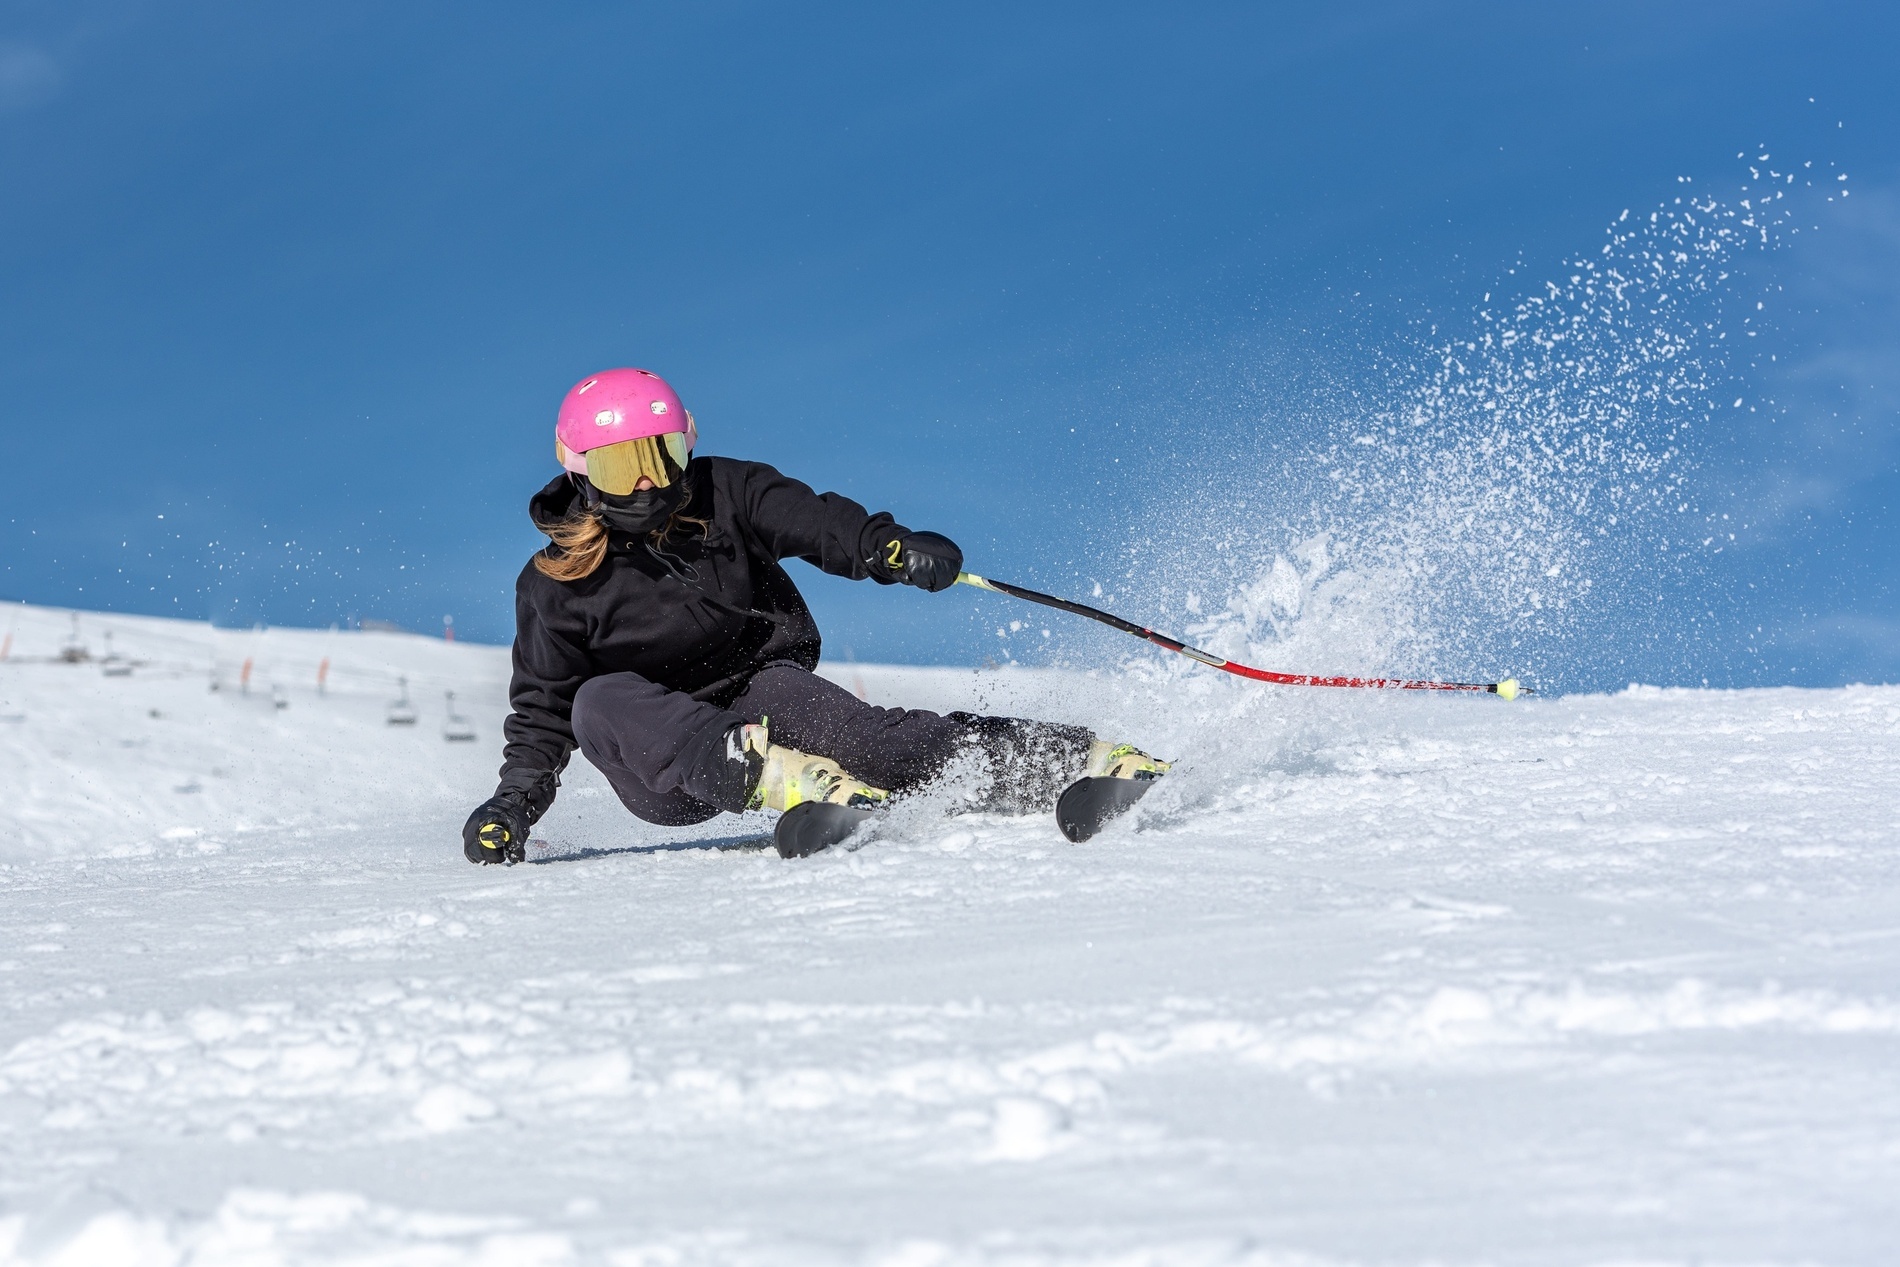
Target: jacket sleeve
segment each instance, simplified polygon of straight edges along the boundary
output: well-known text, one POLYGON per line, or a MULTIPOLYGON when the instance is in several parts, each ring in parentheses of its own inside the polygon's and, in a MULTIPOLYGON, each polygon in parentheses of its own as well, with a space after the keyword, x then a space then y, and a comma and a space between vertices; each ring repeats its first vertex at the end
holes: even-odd
POLYGON ((800 558, 833 575, 888 584, 900 579, 897 571, 885 562, 890 542, 909 532, 887 512, 870 513, 856 501, 836 493, 816 493, 811 487, 762 463, 743 463, 741 502, 750 531, 775 559, 800 558))
POLYGON ((516 610, 517 622, 510 693, 512 711, 504 724, 505 749, 498 793, 519 792, 526 797, 531 821, 539 820, 554 800, 560 777, 575 745, 571 720, 574 697, 592 671, 580 622, 549 603, 535 601, 538 577, 525 570, 517 586, 516 610))

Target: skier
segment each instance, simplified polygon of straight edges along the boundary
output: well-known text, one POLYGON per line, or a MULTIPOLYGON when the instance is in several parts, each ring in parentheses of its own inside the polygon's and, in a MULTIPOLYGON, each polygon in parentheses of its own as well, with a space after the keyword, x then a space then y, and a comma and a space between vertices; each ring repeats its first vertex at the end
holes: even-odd
POLYGON ((530 500, 529 516, 552 541, 518 576, 511 702, 499 788, 464 824, 465 855, 475 864, 522 861, 530 827, 549 809, 571 751, 578 746, 636 817, 660 825, 684 825, 751 808, 786 810, 807 801, 869 806, 927 786, 967 753, 981 775, 983 808, 1026 810, 1045 807, 1078 776, 1153 779, 1168 767, 1130 745, 1104 742, 1078 727, 1021 719, 874 706, 815 674, 821 643, 814 619, 779 560, 796 556, 834 575, 941 591, 956 583, 963 555, 944 535, 911 530, 838 494, 821 494, 761 463, 694 455, 696 423, 667 382, 645 369, 612 369, 583 380, 568 392, 558 412, 555 451, 564 471, 530 500))

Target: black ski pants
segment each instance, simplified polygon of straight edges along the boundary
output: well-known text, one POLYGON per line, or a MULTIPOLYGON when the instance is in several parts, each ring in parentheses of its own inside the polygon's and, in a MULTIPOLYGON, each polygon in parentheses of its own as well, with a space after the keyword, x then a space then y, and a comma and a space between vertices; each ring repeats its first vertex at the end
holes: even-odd
POLYGON ((747 771, 737 727, 768 720, 773 743, 829 758, 863 782, 898 793, 918 790, 939 776, 960 754, 974 754, 981 787, 974 792, 980 808, 1025 811, 1051 806, 1057 793, 1084 770, 1092 734, 1083 728, 1027 720, 874 706, 798 664, 775 661, 755 674, 726 709, 663 687, 629 671, 602 675, 583 683, 575 699, 571 724, 580 750, 605 775, 626 807, 640 819, 662 825, 686 825, 745 808, 747 771))

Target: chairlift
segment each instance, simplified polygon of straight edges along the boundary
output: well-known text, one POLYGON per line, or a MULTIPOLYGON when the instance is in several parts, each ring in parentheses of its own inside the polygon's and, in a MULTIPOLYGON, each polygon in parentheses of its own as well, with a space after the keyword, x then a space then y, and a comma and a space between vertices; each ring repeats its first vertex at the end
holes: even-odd
POLYGON ((400 698, 390 703, 386 715, 386 724, 393 726, 414 726, 418 720, 418 712, 410 700, 406 676, 399 678, 400 698))
POLYGON ((133 666, 131 661, 118 656, 113 647, 111 630, 106 630, 104 636, 106 653, 102 663, 102 674, 108 677, 127 677, 132 674, 133 666))
POLYGON ((61 648, 59 659, 66 663, 82 663, 90 660, 90 652, 80 637, 80 619, 77 613, 71 615, 71 633, 68 640, 61 648))
POLYGON ((477 737, 476 731, 472 722, 455 711, 454 692, 449 690, 445 693, 446 703, 446 711, 441 734, 446 742, 465 742, 474 741, 477 737))

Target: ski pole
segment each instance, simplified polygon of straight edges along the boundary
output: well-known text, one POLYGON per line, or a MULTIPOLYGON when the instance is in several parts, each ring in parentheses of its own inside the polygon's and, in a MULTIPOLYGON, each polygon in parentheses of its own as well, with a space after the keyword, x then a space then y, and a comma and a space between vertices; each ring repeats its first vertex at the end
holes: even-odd
POLYGON ((1237 676, 1280 685, 1377 689, 1487 692, 1509 700, 1535 692, 1511 677, 1495 683, 1462 683, 1431 680, 1292 674, 1263 670, 1222 658, 1112 614, 1085 605, 1004 582, 992 580, 967 572, 960 572, 957 582, 1086 617, 1162 648, 1237 676))

